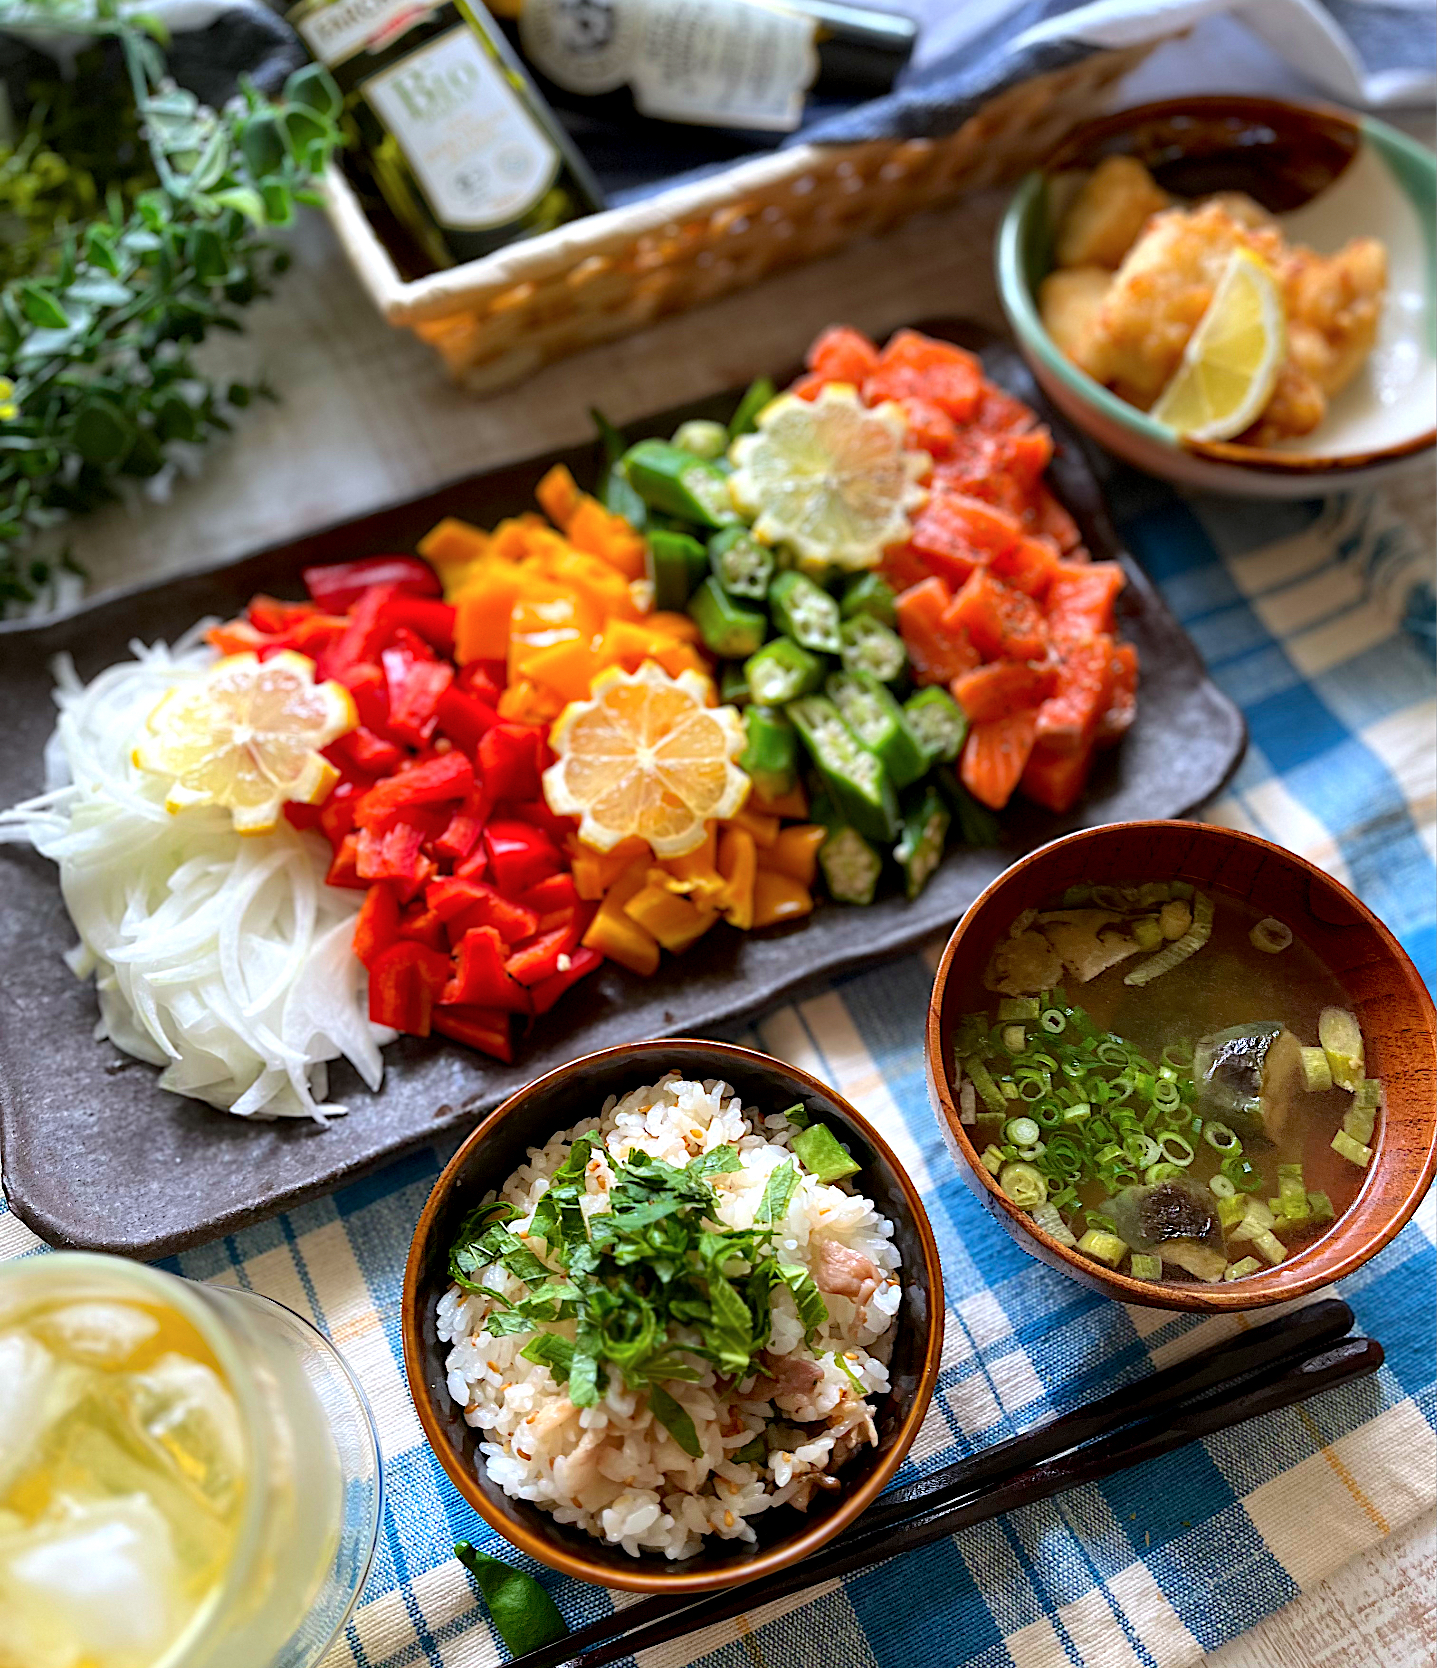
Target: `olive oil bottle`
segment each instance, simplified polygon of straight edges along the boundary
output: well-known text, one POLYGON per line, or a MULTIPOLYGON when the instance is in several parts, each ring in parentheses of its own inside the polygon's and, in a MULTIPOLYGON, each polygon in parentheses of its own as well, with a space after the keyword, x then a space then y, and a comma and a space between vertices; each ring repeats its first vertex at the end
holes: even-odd
POLYGON ((303 0, 288 16, 313 56, 330 70, 345 95, 345 121, 366 171, 385 203, 434 267, 450 267, 604 207, 601 190, 486 12, 461 0, 303 0))

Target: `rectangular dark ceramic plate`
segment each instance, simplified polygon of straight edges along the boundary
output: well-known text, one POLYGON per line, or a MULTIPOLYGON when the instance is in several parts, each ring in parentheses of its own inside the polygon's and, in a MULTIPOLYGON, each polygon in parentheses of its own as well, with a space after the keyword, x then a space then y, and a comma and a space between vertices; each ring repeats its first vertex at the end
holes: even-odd
MULTIPOLYGON (((862 911, 826 904, 792 928, 745 934, 720 926, 649 981, 610 964, 580 985, 522 1042, 511 1067, 442 1040, 404 1039, 387 1050, 384 1088, 370 1095, 347 1066, 331 1067, 331 1098, 349 1102, 350 1113, 324 1128, 296 1121, 249 1123, 159 1090, 154 1069, 93 1038, 94 992, 71 975, 60 956, 74 941, 51 864, 21 847, 0 847, 0 1142, 6 1191, 16 1213, 50 1243, 153 1259, 244 1226, 473 1120, 526 1081, 581 1054, 630 1039, 703 1033, 832 974, 907 950, 953 924, 982 889, 1016 856, 1077 826, 1186 813, 1218 791, 1241 757, 1246 737, 1241 715, 1208 679, 1199 655, 1140 570, 1120 551, 1082 447, 1041 398, 1011 346, 971 327, 944 320, 923 328, 980 349, 991 376, 1040 410, 1059 442, 1051 476, 1096 558, 1122 555, 1131 581, 1120 602, 1122 632, 1138 645, 1142 669, 1138 720, 1120 748, 1101 759, 1084 800, 1065 818, 1018 806, 1004 816, 1002 848, 952 850, 918 901, 890 893, 862 911)), ((582 446, 492 471, 212 571, 110 597, 50 625, 0 625, 0 709, 7 731, 0 757, 0 804, 11 804, 41 789, 43 746, 53 724, 50 661, 67 650, 86 679, 125 655, 131 638, 173 640, 202 615, 234 615, 256 591, 297 596, 304 565, 408 548, 444 514, 485 524, 532 507, 532 488, 553 462, 566 462, 581 481, 594 479, 598 454, 582 446)), ((633 431, 667 435, 685 416, 727 416, 733 395, 656 416, 633 431)))

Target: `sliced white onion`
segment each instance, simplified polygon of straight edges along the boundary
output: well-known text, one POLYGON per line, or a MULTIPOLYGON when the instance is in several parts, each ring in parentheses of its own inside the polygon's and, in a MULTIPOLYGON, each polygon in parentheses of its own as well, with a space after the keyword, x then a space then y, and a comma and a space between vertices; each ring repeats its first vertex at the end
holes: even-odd
POLYGON ((101 1018, 96 1033, 136 1057, 162 1067, 161 1086, 244 1117, 326 1116, 347 1110, 328 1101, 327 1061, 346 1056, 370 1089, 382 1081, 381 1047, 395 1035, 368 1020, 367 975, 352 951, 353 926, 364 894, 324 885, 330 853, 318 834, 298 832, 282 819, 272 834, 236 835, 227 812, 213 807, 166 812, 165 782, 135 767, 131 753, 148 716, 169 687, 198 678, 215 658, 201 642, 203 623, 174 646, 131 644, 134 657, 82 684, 67 656, 54 663, 59 720, 45 751, 46 791, 0 816, 0 842, 26 842, 59 865, 62 893, 81 941, 65 958, 78 977, 95 976, 101 1018))

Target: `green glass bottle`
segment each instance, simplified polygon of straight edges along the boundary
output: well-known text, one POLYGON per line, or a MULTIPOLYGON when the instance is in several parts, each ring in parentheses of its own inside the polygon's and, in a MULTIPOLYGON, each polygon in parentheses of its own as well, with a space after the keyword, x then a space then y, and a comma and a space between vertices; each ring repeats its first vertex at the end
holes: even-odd
POLYGON ((473 10, 462 0, 303 0, 288 16, 313 56, 328 68, 345 94, 345 117, 364 169, 385 203, 435 267, 451 267, 604 207, 601 190, 482 6, 473 10))

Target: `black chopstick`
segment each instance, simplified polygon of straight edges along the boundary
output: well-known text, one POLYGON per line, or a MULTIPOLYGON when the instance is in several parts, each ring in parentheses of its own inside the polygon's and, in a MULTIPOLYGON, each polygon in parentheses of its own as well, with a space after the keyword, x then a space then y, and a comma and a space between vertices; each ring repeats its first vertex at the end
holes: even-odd
POLYGON ((822 1581, 835 1579, 948 1536, 975 1523, 1117 1473, 1232 1426, 1376 1372, 1383 1362, 1383 1348, 1373 1340, 1357 1337, 1341 1340, 1289 1364, 1233 1397, 1206 1397, 1200 1407, 1179 1412, 1169 1424, 1159 1416, 1143 1422, 1132 1441, 1122 1432, 1014 1475, 988 1490, 978 1489, 960 1501, 925 1511, 897 1530, 867 1529, 863 1524, 800 1564, 755 1581, 724 1590, 638 1626, 631 1621, 635 1606, 612 1617, 607 1642, 575 1651, 575 1636, 516 1659, 512 1668, 599 1668, 788 1596, 822 1581))
MULTIPOLYGON (((937 1508, 1041 1464, 1149 1416, 1175 1412, 1214 1391, 1226 1395, 1263 1372, 1271 1372, 1346 1334, 1354 1324, 1352 1310, 1339 1299, 1324 1299, 1221 1342, 1199 1357, 1189 1357, 1018 1436, 1005 1440, 884 1494, 854 1526, 797 1568, 810 1572, 800 1586, 827 1579, 816 1563, 841 1552, 851 1538, 887 1534, 937 1508)), ((692 1598, 656 1593, 576 1631, 562 1640, 514 1660, 524 1668, 555 1668, 632 1631, 692 1606, 692 1598)))

